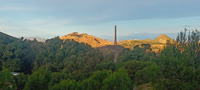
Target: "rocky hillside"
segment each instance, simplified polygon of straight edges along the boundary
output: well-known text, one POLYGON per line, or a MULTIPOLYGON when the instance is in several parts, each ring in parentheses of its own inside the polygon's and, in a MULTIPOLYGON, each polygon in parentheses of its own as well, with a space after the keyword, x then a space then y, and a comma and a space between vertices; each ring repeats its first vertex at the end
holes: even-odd
POLYGON ((161 35, 154 39, 154 41, 157 41, 164 44, 169 43, 174 43, 175 41, 166 35, 164 34, 161 35))
MULTIPOLYGON (((118 41, 118 45, 122 46, 126 48, 130 48, 128 49, 133 50, 136 45, 141 46, 143 44, 150 44, 152 49, 152 51, 157 52, 155 53, 159 52, 164 49, 165 45, 168 43, 169 43, 173 44, 175 41, 166 35, 163 34, 159 36, 153 40, 149 39, 143 40, 137 40, 135 39, 131 40, 127 40, 119 42, 118 41)), ((108 45, 112 45, 114 44, 110 42, 93 36, 91 35, 89 35, 85 33, 80 34, 76 32, 69 34, 59 38, 65 41, 66 40, 73 40, 78 42, 81 43, 87 44, 94 48, 99 47, 103 47, 108 45)))
POLYGON ((102 47, 108 45, 112 45, 114 44, 110 42, 99 38, 95 37, 91 35, 89 35, 85 33, 79 34, 78 32, 74 32, 74 33, 69 34, 62 37, 60 37, 60 39, 65 41, 66 40, 73 40, 78 42, 81 43, 87 44, 94 48, 98 47, 102 47))
POLYGON ((153 40, 149 39, 143 40, 134 40, 136 39, 131 40, 127 40, 119 42, 118 45, 120 45, 126 48, 130 48, 128 49, 133 50, 136 45, 142 46, 140 45, 145 44, 150 44, 152 49, 152 51, 157 52, 155 53, 159 52, 164 49, 164 48, 167 43, 169 43, 173 44, 175 41, 166 35, 163 34, 159 36, 153 40))

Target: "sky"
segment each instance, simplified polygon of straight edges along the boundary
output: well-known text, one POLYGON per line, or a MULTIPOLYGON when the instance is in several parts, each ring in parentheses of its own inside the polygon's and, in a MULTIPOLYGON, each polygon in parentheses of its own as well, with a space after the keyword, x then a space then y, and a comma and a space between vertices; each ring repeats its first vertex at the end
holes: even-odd
POLYGON ((62 36, 73 32, 86 33, 102 38, 111 37, 114 35, 114 25, 117 25, 118 35, 119 37, 127 36, 144 33, 157 34, 173 34, 179 32, 185 28, 192 29, 200 29, 200 11, 199 13, 200 5, 199 6, 200 0, 0 0, 0 31, 11 35, 17 37, 33 37, 52 38, 56 36, 62 36))

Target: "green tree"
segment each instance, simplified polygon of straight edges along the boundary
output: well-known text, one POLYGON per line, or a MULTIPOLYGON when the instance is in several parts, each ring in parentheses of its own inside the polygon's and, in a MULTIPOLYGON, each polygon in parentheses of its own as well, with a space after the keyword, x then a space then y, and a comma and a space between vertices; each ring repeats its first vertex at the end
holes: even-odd
POLYGON ((151 82, 153 84, 158 82, 159 72, 160 68, 159 70, 159 66, 157 66, 157 65, 152 63, 149 67, 146 67, 139 71, 135 73, 135 83, 134 83, 136 86, 141 85, 145 83, 147 83, 151 82))
POLYGON ((129 61, 127 62, 123 65, 123 66, 127 72, 129 76, 132 80, 134 83, 135 80, 135 76, 136 72, 137 72, 145 68, 150 66, 150 62, 136 61, 129 61))
POLYGON ((103 80, 109 76, 109 75, 113 72, 108 70, 104 70, 102 71, 96 71, 88 78, 82 81, 80 86, 82 90, 100 90, 103 85, 103 80))
POLYGON ((48 90, 48 86, 51 79, 51 72, 42 67, 41 67, 37 70, 39 71, 35 71, 31 76, 30 75, 27 82, 25 86, 25 90, 48 90))
POLYGON ((123 69, 122 69, 118 70, 119 71, 112 73, 114 74, 110 74, 105 80, 104 78, 102 90, 131 90, 133 89, 133 85, 131 80, 128 75, 128 73, 123 69))
POLYGON ((54 72, 53 74, 52 72, 52 77, 49 83, 49 88, 50 88, 56 84, 58 84, 63 80, 67 80, 68 79, 68 75, 66 73, 60 72, 54 72))
POLYGON ((137 47, 133 50, 129 52, 124 53, 122 56, 120 56, 117 62, 118 63, 122 63, 132 60, 145 61, 149 61, 153 59, 154 57, 155 59, 155 53, 151 52, 146 52, 147 48, 148 50, 149 48, 148 44, 147 46, 143 46, 143 48, 137 47))
POLYGON ((6 70, 8 69, 3 69, 0 73, 0 89, 3 90, 16 90, 16 84, 13 76, 10 71, 6 70))
POLYGON ((23 61, 19 60, 21 59, 16 58, 15 59, 9 60, 8 59, 5 63, 4 61, 3 67, 4 67, 11 71, 20 71, 22 69, 23 65, 23 61))
POLYGON ((75 80, 71 80, 67 79, 68 80, 64 80, 60 82, 60 83, 53 86, 48 90, 79 90, 77 89, 78 87, 75 80))
POLYGON ((114 62, 105 62, 97 64, 96 69, 97 70, 110 70, 114 71, 116 68, 116 66, 114 62))
POLYGON ((28 75, 26 75, 22 73, 20 73, 20 74, 14 77, 17 87, 17 90, 23 90, 28 79, 28 75))

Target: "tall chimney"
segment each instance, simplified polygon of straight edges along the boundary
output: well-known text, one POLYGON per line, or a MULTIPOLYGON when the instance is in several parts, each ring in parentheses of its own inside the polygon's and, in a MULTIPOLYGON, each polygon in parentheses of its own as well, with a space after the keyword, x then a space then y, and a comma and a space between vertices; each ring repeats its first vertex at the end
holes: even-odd
POLYGON ((115 36, 114 41, 114 45, 117 45, 117 26, 115 24, 115 36))

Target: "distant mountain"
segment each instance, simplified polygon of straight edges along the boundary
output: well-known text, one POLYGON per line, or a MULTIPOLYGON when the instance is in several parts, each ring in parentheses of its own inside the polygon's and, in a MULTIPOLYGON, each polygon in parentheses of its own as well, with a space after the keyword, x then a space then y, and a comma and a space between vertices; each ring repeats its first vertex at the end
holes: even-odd
MULTIPOLYGON (((118 36, 118 41, 129 40, 135 39, 138 40, 152 39, 152 40, 156 38, 163 33, 156 34, 150 33, 136 33, 132 34, 123 36, 118 36)), ((164 34, 171 38, 173 39, 177 39, 176 38, 178 34, 179 33, 168 33, 164 34)), ((103 35, 104 36, 99 35, 98 37, 103 37, 101 38, 106 39, 112 41, 113 41, 114 37, 113 36, 109 36, 103 35)))
POLYGON ((74 32, 74 33, 69 34, 62 37, 60 37, 60 39, 65 41, 66 40, 72 40, 77 41, 77 42, 86 44, 90 45, 90 46, 95 48, 96 47, 100 47, 108 45, 112 45, 114 44, 110 42, 96 37, 91 35, 89 35, 85 33, 79 34, 78 32, 74 32))

